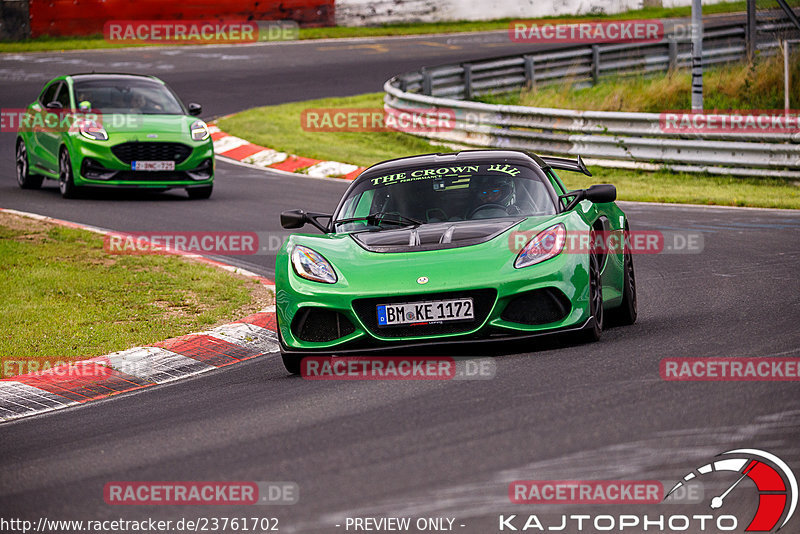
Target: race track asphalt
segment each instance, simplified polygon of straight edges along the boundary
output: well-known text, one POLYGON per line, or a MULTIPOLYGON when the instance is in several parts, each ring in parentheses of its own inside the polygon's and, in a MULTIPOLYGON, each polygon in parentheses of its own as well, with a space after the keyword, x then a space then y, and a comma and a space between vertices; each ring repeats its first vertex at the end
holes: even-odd
MULTIPOLYGON (((688 356, 800 356, 800 214, 786 211, 622 204, 634 229, 689 231, 703 234, 704 249, 696 254, 639 255, 635 258, 641 312, 636 326, 609 329, 597 344, 537 342, 495 350, 496 378, 477 381, 320 382, 287 376, 278 356, 263 357, 171 385, 161 386, 0 426, 0 509, 2 518, 115 519, 226 517, 278 517, 281 532, 343 532, 346 517, 401 516, 453 517, 456 531, 472 534, 497 532, 499 514, 538 514, 558 525, 560 513, 619 513, 620 506, 522 505, 509 503, 508 485, 512 480, 653 479, 670 483, 726 450, 744 447, 772 451, 800 473, 800 389, 797 382, 666 382, 659 377, 661 358, 688 356), (299 504, 267 507, 109 506, 102 500, 105 483, 126 480, 215 480, 294 481, 300 488, 299 504)), ((24 107, 45 80, 64 71, 121 70, 155 73, 167 81, 185 101, 200 101, 208 118, 263 104, 380 90, 388 76, 423 65, 510 53, 520 45, 492 41, 490 36, 437 37, 340 43, 305 43, 236 48, 144 50, 0 56, 1 107, 24 107)), ((295 207, 324 211, 332 209, 347 184, 265 172, 221 162, 214 195, 210 201, 188 201, 182 191, 160 195, 100 193, 76 201, 63 201, 52 184, 39 191, 20 191, 14 182, 12 135, 0 134, 0 206, 121 230, 238 230, 278 232, 278 212, 295 207)), ((740 517, 740 532, 754 512, 755 487, 742 485, 726 502, 726 510, 740 517)), ((274 254, 235 260, 267 276, 273 273, 274 254)), ((735 480, 720 476, 707 486, 707 496, 716 495, 735 480)), ((636 505, 641 513, 671 513, 669 505, 636 505)), ((708 504, 677 507, 690 513, 706 513, 708 504)), ((483 347, 470 351, 473 356, 487 355, 483 347)))

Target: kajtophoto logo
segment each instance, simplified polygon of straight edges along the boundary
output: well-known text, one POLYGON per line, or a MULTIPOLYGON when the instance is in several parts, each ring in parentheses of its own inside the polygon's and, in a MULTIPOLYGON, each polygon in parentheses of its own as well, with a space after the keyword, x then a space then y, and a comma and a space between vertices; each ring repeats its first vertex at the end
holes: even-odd
POLYGON ((798 484, 793 472, 783 460, 768 452, 756 449, 736 449, 717 455, 724 458, 701 466, 687 474, 667 493, 665 499, 688 482, 716 472, 732 472, 742 474, 739 478, 721 494, 712 498, 709 506, 715 510, 720 509, 724 504, 725 499, 745 478, 749 478, 756 486, 758 493, 758 507, 754 517, 746 528, 746 532, 772 532, 783 517, 783 520, 774 532, 781 530, 791 519, 796 509, 798 500, 798 484))
POLYGON ((722 509, 731 493, 740 487, 739 501, 748 498, 743 483, 746 478, 755 484, 758 500, 756 511, 744 532, 778 532, 791 520, 796 510, 798 499, 798 485, 794 473, 783 460, 771 453, 757 449, 735 449, 717 455, 717 459, 690 471, 665 494, 659 481, 515 481, 509 487, 509 497, 514 504, 616 504, 651 503, 688 505, 707 504, 713 513, 646 514, 628 513, 604 514, 573 513, 560 515, 555 523, 535 513, 524 516, 500 514, 498 518, 498 531, 512 531, 623 532, 707 532, 717 534, 721 532, 740 532, 740 517, 727 509, 722 509), (721 476, 732 479, 721 483, 721 476))

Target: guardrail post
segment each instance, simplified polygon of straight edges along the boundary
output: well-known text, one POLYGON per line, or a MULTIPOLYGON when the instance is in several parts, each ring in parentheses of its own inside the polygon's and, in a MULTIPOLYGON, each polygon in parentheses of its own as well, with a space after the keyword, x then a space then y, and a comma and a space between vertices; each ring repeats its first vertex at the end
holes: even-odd
POLYGON ((529 55, 523 56, 524 62, 524 70, 526 83, 527 87, 532 87, 535 82, 535 60, 533 56, 529 55))
POLYGON ((751 62, 754 58, 756 47, 757 31, 756 8, 757 10, 756 0, 746 0, 746 14, 745 37, 746 59, 751 62))
POLYGON ((464 100, 471 100, 473 95, 472 92, 472 65, 467 63, 462 65, 463 70, 464 82, 464 100))
POLYGON ((424 67, 421 70, 423 76, 422 87, 422 93, 428 96, 432 96, 432 76, 429 70, 424 67))
POLYGON ((668 63, 668 70, 671 71, 675 70, 677 67, 678 43, 674 38, 668 38, 668 54, 669 58, 668 63))
POLYGON ((591 75, 593 84, 597 83, 599 78, 600 64, 600 60, 599 45, 592 45, 591 75))

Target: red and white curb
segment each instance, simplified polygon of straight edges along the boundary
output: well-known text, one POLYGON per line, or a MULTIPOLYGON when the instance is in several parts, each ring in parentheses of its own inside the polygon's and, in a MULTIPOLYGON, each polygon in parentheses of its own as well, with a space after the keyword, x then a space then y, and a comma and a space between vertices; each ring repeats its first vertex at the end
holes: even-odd
MULTIPOLYGON (((31 373, 0 380, 0 422, 8 421, 85 403, 118 394, 178 380, 265 355, 280 352, 277 338, 274 306, 270 306, 254 314, 229 324, 163 341, 150 346, 137 347, 90 359, 73 362, 35 373, 31 373)), ((257 279, 269 289, 274 290, 274 284, 269 280, 254 273, 194 254, 171 250, 171 253, 257 279)), ((20 211, 0 208, 1 211, 106 235, 118 233, 94 227, 20 211)))
POLYGON ((326 161, 298 156, 253 144, 244 139, 230 135, 220 130, 217 126, 212 124, 209 128, 213 142, 215 154, 221 157, 262 168, 302 174, 318 178, 339 178, 347 180, 352 180, 360 174, 365 168, 350 164, 333 161, 326 161))
POLYGON ((277 353, 279 349, 275 328, 274 305, 238 322, 220 326, 210 330, 167 340, 153 346, 137 347, 99 357, 58 366, 41 372, 22 375, 0 380, 0 421, 8 421, 85 403, 117 394, 175 381, 264 355, 277 353))

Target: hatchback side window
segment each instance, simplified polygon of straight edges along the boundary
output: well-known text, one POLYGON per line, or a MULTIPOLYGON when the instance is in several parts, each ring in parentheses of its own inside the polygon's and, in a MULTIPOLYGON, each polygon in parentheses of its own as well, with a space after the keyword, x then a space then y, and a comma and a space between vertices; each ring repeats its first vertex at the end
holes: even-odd
POLYGON ((54 82, 43 91, 39 101, 44 106, 51 102, 55 99, 57 89, 59 88, 60 84, 59 82, 54 82))
POLYGON ((60 89, 56 98, 56 100, 62 104, 63 109, 69 109, 71 106, 70 101, 69 88, 66 83, 60 83, 60 89))

